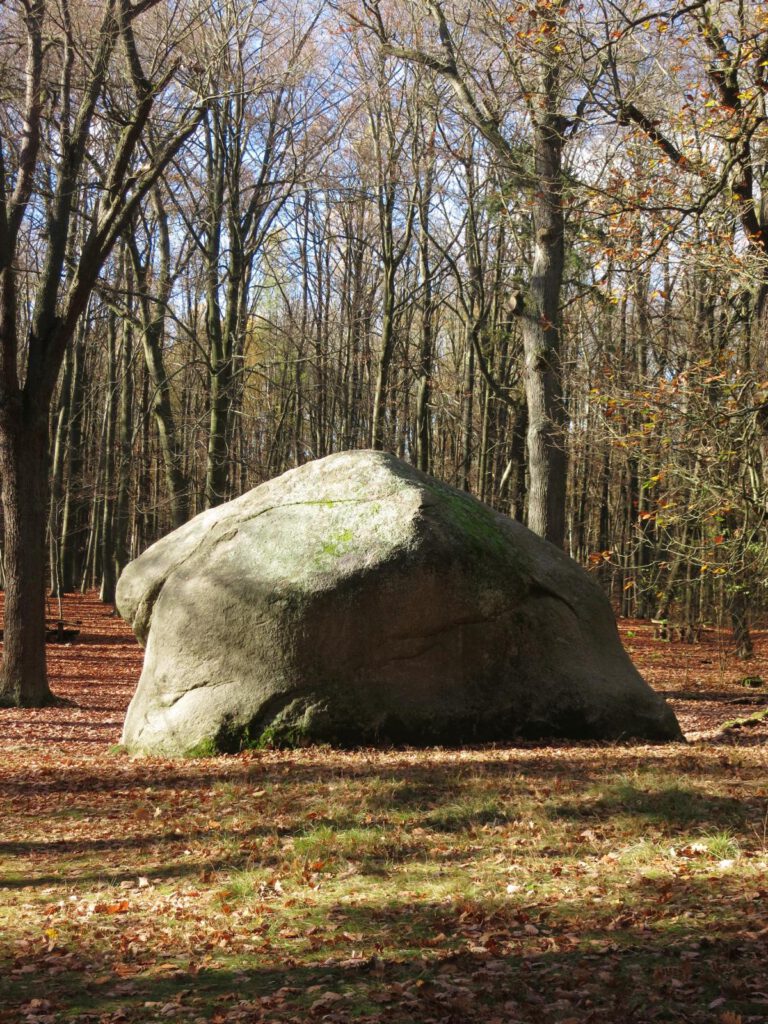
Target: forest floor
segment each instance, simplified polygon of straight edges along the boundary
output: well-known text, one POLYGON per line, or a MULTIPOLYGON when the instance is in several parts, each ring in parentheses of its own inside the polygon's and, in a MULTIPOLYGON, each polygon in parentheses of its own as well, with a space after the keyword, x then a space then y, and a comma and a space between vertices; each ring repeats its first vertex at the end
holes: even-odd
POLYGON ((744 676, 768 678, 768 632, 756 632, 756 655, 746 664, 732 657, 727 636, 710 629, 696 645, 655 640, 649 623, 625 620, 620 625, 625 644, 650 683, 670 699, 688 739, 687 745, 561 744, 462 749, 260 752, 203 760, 132 759, 116 749, 125 710, 138 678, 142 656, 127 627, 90 596, 66 599, 65 618, 83 622, 76 644, 49 646, 52 688, 70 704, 40 711, 0 710, 0 1023, 26 1024, 292 1021, 529 1024, 657 1021, 730 1024, 768 1021, 768 725, 759 715, 768 705, 768 685, 744 687, 744 676))

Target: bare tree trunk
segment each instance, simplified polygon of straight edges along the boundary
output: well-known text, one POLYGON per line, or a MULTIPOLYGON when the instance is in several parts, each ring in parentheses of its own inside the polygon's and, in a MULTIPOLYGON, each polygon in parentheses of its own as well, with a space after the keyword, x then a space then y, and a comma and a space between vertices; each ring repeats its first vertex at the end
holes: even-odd
POLYGON ((558 63, 554 53, 551 64, 542 62, 537 94, 534 100, 534 122, 533 137, 536 189, 533 195, 534 254, 529 290, 532 307, 523 314, 523 335, 525 358, 524 380, 528 410, 528 456, 529 464, 528 527, 561 548, 565 537, 566 461, 560 351, 560 298, 564 266, 564 231, 561 165, 564 127, 558 112, 558 63))
MULTIPOLYGON (((508 485, 510 509, 510 516, 517 521, 524 522, 526 509, 527 493, 527 486, 525 452, 525 437, 527 433, 527 407, 521 398, 516 408, 512 424, 512 435, 508 465, 504 475, 509 481, 508 485)), ((501 483, 499 489, 500 495, 503 488, 501 483)))
POLYGON ((749 626, 749 614, 748 603, 745 593, 738 588, 731 598, 730 611, 734 643, 737 656, 741 659, 745 660, 751 657, 754 651, 749 626))
POLYGON ((382 324, 381 351, 379 357, 373 403, 373 412, 371 428, 371 447, 375 450, 384 449, 384 414, 386 406, 390 370, 394 346, 394 309, 395 305, 394 286, 394 267, 386 267, 384 277, 383 315, 382 324))
POLYGON ((114 521, 114 549, 115 571, 117 578, 129 560, 129 546, 128 541, 130 522, 130 510, 129 506, 131 473, 131 460, 133 441, 133 406, 134 388, 132 363, 133 359, 133 339, 131 322, 127 317, 123 323, 121 350, 121 370, 119 416, 119 459, 117 469, 117 484, 114 521))
POLYGON ((418 375, 418 386, 416 412, 416 435, 417 467, 424 472, 428 472, 430 465, 430 402, 432 385, 431 381, 434 343, 434 331, 435 305, 429 235, 429 214, 432 190, 433 166, 430 162, 425 175, 425 181, 421 184, 418 209, 419 217, 419 275, 422 292, 421 305, 418 375))
POLYGON ((61 593, 74 592, 79 567, 86 513, 83 492, 83 468, 84 464, 83 431, 86 382, 84 341, 85 325, 83 320, 78 330, 74 345, 70 395, 68 403, 67 430, 64 457, 64 489, 60 523, 60 533, 57 539, 59 561, 58 578, 61 593))
POLYGON ((460 488, 468 492, 471 490, 471 470, 473 450, 474 392, 474 360, 475 346, 472 332, 478 328, 473 324, 468 324, 466 331, 463 376, 462 404, 461 457, 460 488))
POLYGON ((0 408, 0 471, 5 535, 5 598, 3 671, 0 677, 0 706, 40 707, 53 701, 47 678, 45 646, 46 526, 48 507, 48 433, 47 409, 39 408, 19 394, 0 408))
POLYGON ((48 529, 49 537, 49 558, 51 577, 51 593, 59 598, 63 592, 60 551, 64 502, 64 473, 67 447, 68 429, 71 412, 72 381, 74 358, 74 349, 70 346, 67 350, 63 378, 60 389, 57 412, 55 420, 54 447, 51 474, 51 497, 48 529))
POLYGON ((108 368, 106 426, 104 442, 104 456, 105 462, 101 535, 101 579, 100 598, 103 603, 113 604, 115 599, 116 576, 114 552, 114 497, 113 493, 115 472, 115 437, 117 402, 117 329, 114 314, 111 314, 108 329, 108 368))

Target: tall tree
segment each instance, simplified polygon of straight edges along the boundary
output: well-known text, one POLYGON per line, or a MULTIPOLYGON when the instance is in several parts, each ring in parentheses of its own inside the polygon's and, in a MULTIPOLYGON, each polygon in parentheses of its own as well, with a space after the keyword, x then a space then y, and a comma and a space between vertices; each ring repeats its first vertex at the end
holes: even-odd
POLYGON ((556 7, 544 2, 521 5, 514 16, 497 17, 491 7, 493 29, 499 33, 494 50, 513 62, 513 72, 518 79, 531 81, 524 91, 531 130, 529 162, 524 149, 510 140, 503 130, 503 115, 484 97, 478 83, 483 73, 473 66, 474 53, 464 54, 442 4, 436 0, 424 2, 438 36, 432 49, 398 44, 377 0, 366 1, 367 26, 377 34, 388 54, 426 66, 450 82, 459 111, 482 135, 495 153, 506 177, 525 188, 533 222, 534 251, 528 280, 525 311, 521 308, 525 354, 525 384, 528 409, 529 505, 528 524, 534 531, 561 547, 565 530, 566 463, 560 356, 561 295, 564 267, 564 231, 562 155, 568 121, 562 113, 560 21, 567 2, 556 7))
MULTIPOLYGON (((161 100, 177 69, 170 37, 163 71, 143 60, 138 32, 157 0, 105 0, 96 26, 68 1, 21 0, 13 10, 14 26, 23 36, 25 58, 19 73, 24 92, 6 103, 0 137, 0 449, 6 578, 4 654, 0 687, 0 704, 39 706, 51 700, 46 671, 45 648, 46 525, 48 509, 49 412, 62 362, 102 266, 139 202, 199 122, 197 103, 184 103, 172 112, 161 100), (64 274, 68 240, 81 214, 75 201, 86 174, 96 197, 88 211, 89 223, 73 274, 64 274), (126 70, 131 94, 130 106, 105 102, 118 63, 126 70), (169 119, 151 147, 141 146, 157 105, 169 119), (41 254, 39 271, 31 281, 23 273, 25 247, 33 243, 41 254), (100 131, 101 152, 91 137, 96 114, 117 127, 113 143, 100 131), (33 291, 29 316, 22 321, 20 308, 29 288, 33 291), (90 161, 97 163, 96 181, 90 161), (20 146, 14 142, 20 127, 20 146)), ((176 82, 177 97, 187 92, 176 82)), ((10 43, 4 56, 14 59, 10 43)))
POLYGON ((204 122, 204 150, 205 207, 198 235, 204 265, 206 326, 209 367, 209 422, 205 492, 206 507, 216 506, 231 495, 230 465, 234 423, 242 393, 243 356, 259 261, 281 214, 304 176, 309 152, 310 126, 317 101, 312 89, 307 89, 307 59, 322 4, 308 18, 302 6, 293 2, 272 4, 258 12, 237 0, 230 0, 218 13, 217 31, 210 46, 216 65, 216 94, 207 105, 204 122))

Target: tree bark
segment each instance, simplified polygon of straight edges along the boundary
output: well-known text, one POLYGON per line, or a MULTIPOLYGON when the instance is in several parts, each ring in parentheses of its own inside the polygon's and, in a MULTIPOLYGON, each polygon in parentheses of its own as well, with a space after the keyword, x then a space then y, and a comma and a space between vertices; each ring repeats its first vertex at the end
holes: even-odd
POLYGON ((64 473, 67 447, 68 427, 71 412, 70 405, 74 357, 73 346, 67 349, 63 378, 60 390, 58 407, 55 419, 54 442, 51 477, 51 489, 50 512, 48 529, 49 537, 49 558, 51 574, 51 594, 59 598, 63 592, 63 586, 60 555, 60 546, 64 501, 64 473))
POLYGON ((5 571, 6 575, 3 666, 0 678, 0 706, 41 707, 54 701, 47 680, 45 644, 46 534, 48 506, 48 421, 46 408, 39 408, 20 393, 5 402, 0 410, 0 471, 5 529, 5 571))
POLYGON ((552 64, 542 64, 535 106, 533 136, 536 189, 533 195, 534 254, 529 290, 531 308, 523 314, 523 337, 525 360, 524 378, 528 415, 527 437, 529 466, 528 525, 534 532, 562 548, 565 536, 566 464, 560 349, 560 299, 564 267, 564 227, 561 166, 563 139, 562 119, 558 115, 558 64, 554 59, 552 64))
POLYGON ((72 593, 76 587, 76 581, 82 566, 83 536, 87 528, 87 507, 83 492, 83 469, 84 463, 83 436, 86 384, 85 357, 85 341, 86 329, 84 321, 79 327, 73 347, 74 360, 68 411, 67 436, 65 455, 66 478, 58 548, 60 564, 58 574, 61 593, 72 593))
POLYGON ((469 323, 466 330, 463 376, 462 402, 461 445, 461 461, 459 485, 462 490, 471 492, 471 471, 473 455, 474 403, 474 385, 475 369, 474 365, 475 343, 472 334, 477 328, 475 324, 469 323))
POLYGON ((416 437, 417 467, 424 472, 428 472, 430 467, 430 410, 435 306, 430 253, 429 228, 429 206, 432 188, 432 168, 430 164, 421 191, 419 207, 419 275, 422 292, 420 316, 420 334, 416 415, 416 437))
POLYGON ((114 604, 115 598, 116 576, 114 550, 114 478, 116 470, 115 447, 116 416, 117 410, 117 329, 114 314, 111 314, 108 330, 108 367, 106 429, 104 452, 104 478, 101 535, 101 577, 100 598, 103 603, 114 604))
POLYGON ((394 267, 386 265, 384 276, 383 314, 382 325, 381 351, 378 364, 376 382, 374 394, 371 433, 371 447, 375 450, 383 450, 385 441, 384 418, 390 371, 394 348, 394 324, 395 296, 394 267))
POLYGON ((738 657, 743 660, 750 658, 754 651, 749 625, 749 603, 743 590, 739 589, 731 597, 730 613, 735 650, 738 657))

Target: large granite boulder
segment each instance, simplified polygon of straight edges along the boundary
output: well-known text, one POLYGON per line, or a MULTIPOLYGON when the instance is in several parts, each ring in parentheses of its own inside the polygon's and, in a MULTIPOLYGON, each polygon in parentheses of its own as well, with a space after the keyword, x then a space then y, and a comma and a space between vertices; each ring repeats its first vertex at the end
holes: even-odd
POLYGON ((118 584, 117 605, 146 648, 143 672, 124 725, 123 742, 130 750, 161 754, 230 751, 262 743, 452 743, 546 737, 671 740, 682 737, 674 714, 640 677, 621 646, 610 604, 594 581, 562 551, 464 493, 434 480, 388 454, 355 450, 301 466, 223 506, 203 513, 150 548, 126 568, 118 584))

